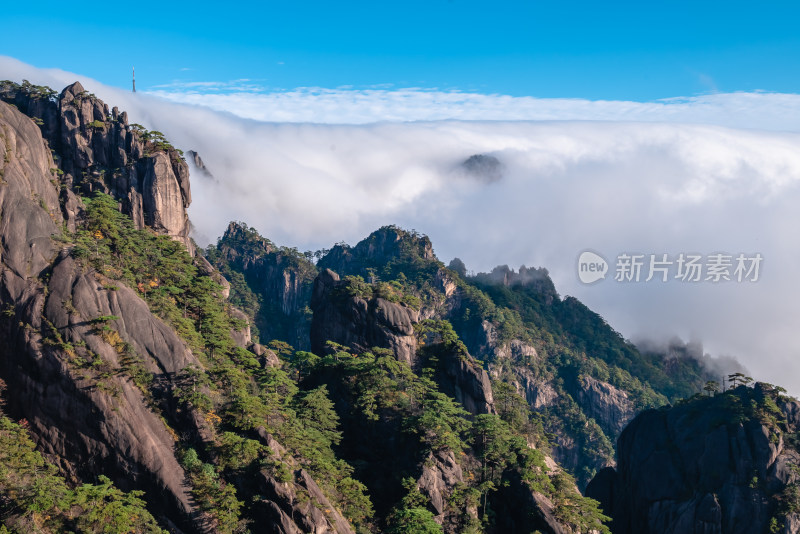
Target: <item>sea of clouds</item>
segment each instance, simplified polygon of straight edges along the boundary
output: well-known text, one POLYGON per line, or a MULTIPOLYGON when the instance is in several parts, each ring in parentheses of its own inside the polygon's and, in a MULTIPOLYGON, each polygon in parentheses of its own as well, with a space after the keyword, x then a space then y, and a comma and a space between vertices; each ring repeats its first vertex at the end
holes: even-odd
POLYGON ((129 111, 131 120, 161 131, 179 148, 198 151, 215 179, 193 172, 190 215, 200 244, 216 241, 230 220, 243 220, 277 243, 311 251, 341 241, 354 243, 382 224, 395 224, 429 234, 442 261, 459 256, 471 270, 485 271, 498 264, 548 267, 561 295, 576 295, 628 338, 665 341, 674 335, 702 341, 707 352, 738 357, 757 379, 780 384, 800 395, 800 337, 795 332, 800 313, 800 251, 795 236, 800 218, 800 95, 761 93, 718 94, 645 102, 598 101, 471 94, 415 89, 302 89, 274 94, 244 82, 160 87, 150 94, 133 94, 72 73, 33 67, 0 55, 0 79, 27 80, 60 88, 77 79, 108 103, 129 111), (619 254, 762 254, 758 282, 643 282, 616 282, 612 274, 592 285, 581 284, 576 274, 576 258, 586 248, 602 254, 613 268, 619 254), (491 155, 501 163, 500 179, 466 171, 461 163, 474 154, 491 155))

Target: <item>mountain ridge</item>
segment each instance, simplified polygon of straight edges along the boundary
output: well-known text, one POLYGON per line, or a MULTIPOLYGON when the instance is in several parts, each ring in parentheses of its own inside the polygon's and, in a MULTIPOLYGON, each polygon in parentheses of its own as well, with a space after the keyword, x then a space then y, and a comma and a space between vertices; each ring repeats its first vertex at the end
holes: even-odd
MULTIPOLYGON (((314 254, 276 245, 243 223, 231 223, 217 244, 198 250, 189 236, 187 209, 191 199, 187 162, 160 132, 148 132, 74 83, 60 93, 27 83, 0 82, 0 127, 5 155, 0 171, 1 254, 0 297, 0 377, 5 383, 0 434, 25 451, 27 435, 73 493, 85 483, 100 481, 110 507, 125 502, 128 512, 147 506, 141 525, 119 527, 119 532, 297 532, 564 532, 608 531, 597 502, 579 492, 597 474, 601 481, 615 461, 615 443, 636 413, 697 393, 711 377, 699 361, 638 350, 575 298, 560 296, 545 269, 499 267, 490 273, 468 276, 463 263, 442 264, 426 236, 393 226, 380 228, 352 247, 342 243, 314 254)), ((67 501, 42 503, 0 498, 3 525, 21 533, 33 523, 51 533, 70 527, 89 532, 98 525, 78 526, 67 501)), ((0 469, 0 494, 19 480, 4 478, 0 469)))

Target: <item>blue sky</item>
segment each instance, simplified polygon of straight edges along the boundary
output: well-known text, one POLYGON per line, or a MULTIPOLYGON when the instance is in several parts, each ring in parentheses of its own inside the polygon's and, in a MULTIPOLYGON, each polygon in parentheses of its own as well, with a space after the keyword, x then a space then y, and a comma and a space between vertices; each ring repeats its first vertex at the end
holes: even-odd
POLYGON ((265 2, 251 5, 214 2, 180 2, 163 5, 136 3, 79 3, 68 7, 56 2, 8 3, 2 9, 3 45, 1 53, 40 67, 55 67, 86 75, 112 86, 128 87, 131 66, 136 65, 138 87, 144 91, 164 84, 247 79, 266 90, 285 90, 301 87, 367 87, 386 84, 390 88, 417 87, 519 96, 585 98, 648 101, 667 97, 758 90, 797 94, 800 66, 792 58, 800 57, 800 3, 709 2, 502 2, 492 7, 485 1, 431 0, 395 2, 265 2))

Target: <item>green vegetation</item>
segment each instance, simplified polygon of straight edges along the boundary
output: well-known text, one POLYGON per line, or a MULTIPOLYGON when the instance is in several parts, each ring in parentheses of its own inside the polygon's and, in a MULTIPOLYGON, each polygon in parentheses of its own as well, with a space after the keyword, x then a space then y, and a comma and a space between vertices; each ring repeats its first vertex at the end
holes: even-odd
MULTIPOLYGON (((262 368, 253 354, 234 346, 229 332, 240 325, 229 314, 230 305, 221 298, 221 286, 197 269, 184 247, 170 238, 134 228, 130 219, 119 212, 117 202, 110 196, 100 193, 87 200, 85 224, 75 233, 72 254, 109 278, 121 281, 133 288, 148 302, 152 311, 172 326, 198 355, 203 355, 204 368, 190 367, 185 372, 176 397, 188 407, 200 411, 214 431, 215 439, 201 455, 214 461, 200 461, 197 452, 187 445, 184 462, 190 476, 194 494, 203 509, 212 514, 220 532, 233 532, 241 526, 241 516, 244 506, 231 482, 237 473, 256 471, 263 465, 274 468, 267 451, 254 437, 255 429, 263 427, 284 445, 298 463, 307 469, 333 501, 340 504, 346 516, 357 526, 371 517, 371 505, 362 485, 351 477, 352 467, 337 458, 333 448, 339 440, 338 421, 324 387, 301 393, 296 383, 280 368, 262 368)), ((102 316, 90 320, 97 332, 115 346, 114 316, 102 316)), ((291 347, 276 347, 277 352, 292 352, 291 347)), ((118 351, 125 351, 126 347, 120 344, 118 351)))
MULTIPOLYGON (((354 355, 331 342, 331 353, 313 361, 299 352, 292 363, 292 367, 301 368, 305 383, 318 383, 323 377, 328 385, 337 387, 343 406, 351 407, 338 415, 348 421, 348 427, 357 427, 369 435, 371 427, 384 428, 387 422, 396 421, 399 429, 418 443, 413 456, 419 460, 432 455, 454 454, 456 458, 467 457, 475 458, 475 463, 466 462, 468 484, 457 492, 452 501, 451 507, 479 501, 481 526, 468 513, 454 511, 460 518, 462 531, 479 531, 494 524, 490 495, 508 483, 506 476, 511 471, 518 472, 530 490, 542 493, 558 504, 565 521, 577 528, 596 528, 608 533, 602 522, 607 519, 597 511, 597 503, 584 498, 574 491, 574 485, 556 484, 560 480, 572 480, 567 474, 550 472, 545 463, 546 438, 537 415, 531 411, 526 402, 507 387, 499 387, 500 415, 479 415, 473 418, 451 398, 441 393, 432 378, 435 369, 425 366, 418 375, 406 364, 395 359, 390 350, 378 349, 354 355), (542 444, 538 449, 529 448, 528 442, 542 444)), ((425 525, 424 531, 437 532, 432 514, 426 508, 428 499, 420 494, 413 479, 408 479, 399 466, 394 471, 398 478, 406 477, 403 484, 405 496, 393 506, 386 519, 388 532, 412 532, 410 525, 425 525)), ((425 325, 427 329, 441 332, 438 344, 450 351, 464 347, 447 323, 432 322, 425 325)), ((345 447, 344 456, 360 454, 345 447)), ((351 460, 358 465, 364 460, 355 457, 351 460)))
POLYGON ((307 332, 310 326, 311 312, 308 306, 313 282, 318 270, 297 248, 279 247, 243 223, 231 223, 229 229, 216 245, 209 246, 205 252, 207 258, 231 284, 230 302, 243 311, 252 319, 253 337, 265 341, 278 339, 299 348, 308 348, 307 332), (277 282, 268 283, 267 276, 273 277, 277 282))
POLYGON ((442 527, 435 520, 434 514, 427 509, 428 499, 421 494, 413 478, 405 478, 402 485, 408 493, 390 515, 388 519, 389 527, 387 531, 391 534, 439 534, 443 532, 442 527))
MULTIPOLYGON (((711 428, 721 425, 733 427, 749 421, 758 421, 772 431, 771 439, 777 440, 779 436, 786 433, 786 418, 779 406, 791 399, 784 395, 785 389, 770 384, 758 382, 752 388, 745 384, 736 386, 713 396, 708 396, 698 393, 689 398, 678 401, 676 405, 688 409, 690 413, 696 414, 705 413, 713 413, 714 417, 710 419, 711 428)), ((791 445, 794 438, 793 434, 786 434, 785 438, 791 445)))
POLYGON ((86 221, 74 237, 73 256, 89 262, 96 270, 109 278, 122 281, 139 292, 155 313, 171 324, 193 349, 210 353, 230 351, 233 346, 229 333, 232 320, 225 305, 219 297, 222 288, 209 277, 199 274, 184 246, 166 236, 158 235, 149 230, 136 230, 130 218, 118 212, 118 203, 110 196, 98 193, 93 199, 86 199, 86 221))
POLYGON ((49 463, 35 449, 24 423, 15 423, 0 414, 0 505, 1 531, 24 534, 32 532, 64 532, 118 534, 142 533, 159 534, 163 532, 145 507, 142 492, 136 491, 125 493, 116 488, 107 477, 99 476, 99 484, 86 484, 72 488, 59 476, 56 467, 49 463))
POLYGON ((432 246, 429 238, 414 231, 407 231, 395 226, 385 226, 373 233, 354 248, 344 244, 338 244, 320 259, 317 266, 320 270, 327 268, 337 271, 341 275, 354 275, 362 278, 392 299, 392 294, 405 295, 406 303, 417 309, 424 304, 433 304, 441 299, 441 291, 436 282, 437 271, 444 266, 432 256, 432 246), (341 266, 346 266, 346 270, 342 272, 341 266), (381 285, 381 281, 389 285, 381 285))
MULTIPOLYGON (((632 376, 643 371, 670 382, 604 323, 576 301, 542 296, 542 285, 527 293, 450 274, 434 256, 428 237, 387 226, 353 248, 340 244, 330 251, 313 253, 276 246, 245 225, 233 225, 220 242, 206 251, 207 257, 231 282, 231 301, 222 298, 223 289, 179 243, 148 229, 137 230, 113 197, 100 193, 84 200, 85 210, 77 231, 60 236, 80 265, 107 291, 135 291, 185 342, 199 362, 164 380, 147 372, 146 360, 123 337, 122 318, 75 308, 71 301, 62 305, 116 352, 107 360, 42 320, 42 344, 62 352, 69 371, 109 396, 110 403, 122 403, 120 383, 130 377, 171 434, 192 495, 212 528, 224 534, 245 533, 264 497, 259 482, 271 476, 294 494, 292 504, 320 505, 302 485, 307 472, 358 532, 442 532, 427 496, 417 487, 420 470, 444 461, 457 463, 464 476, 446 503, 448 520, 459 533, 498 530, 503 521, 494 510, 507 488, 542 494, 552 503, 557 517, 574 530, 608 532, 595 502, 580 496, 569 473, 548 468, 545 459, 552 447, 547 432, 579 437, 580 453, 593 461, 610 457, 612 448, 602 429, 581 411, 570 395, 575 379, 586 373, 626 388, 641 406, 659 403, 667 397, 632 376), (383 348, 357 354, 334 344, 325 356, 302 351, 310 322, 309 297, 318 268, 310 260, 319 258, 319 268, 345 269, 339 297, 379 298, 450 319, 422 321, 416 331, 424 347, 414 370, 383 348), (517 338, 534 344, 543 356, 519 362, 532 372, 553 380, 562 400, 536 413, 517 392, 508 368, 497 362, 500 379, 493 384, 498 414, 472 415, 437 385, 443 359, 456 357, 459 365, 481 366, 467 351, 487 320, 497 329, 501 342, 517 338), (243 308, 280 360, 261 358, 235 344, 230 333, 245 326, 232 313, 232 304, 243 308), (451 311, 442 292, 445 281, 459 288, 462 305, 451 311)), ((0 511, 13 520, 5 526, 23 532, 46 528, 79 532, 159 532, 139 492, 123 493, 102 476, 97 484, 69 488, 41 458, 17 424, 1 419, 0 439, 7 431, 10 443, 0 442, 0 511), (20 462, 21 455, 32 456, 33 469, 20 462)), ((182 155, 161 134, 134 124, 129 127, 144 144, 146 155, 165 150, 173 159, 182 155)), ((52 100, 55 92, 25 83, 20 89, 52 100)), ((74 106, 96 97, 85 92, 75 96, 74 106)), ((91 121, 87 128, 106 128, 104 121, 91 121)), ((97 169, 101 181, 112 171, 97 169)))
POLYGON ((138 135, 139 139, 143 140, 145 147, 145 156, 152 155, 153 152, 163 151, 175 157, 184 158, 184 153, 181 149, 176 149, 166 138, 162 132, 158 131, 149 131, 140 124, 134 123, 129 125, 129 130, 138 135))
POLYGON ((22 93, 28 95, 34 99, 38 99, 49 100, 55 102, 57 98, 58 93, 49 87, 32 84, 27 80, 23 80, 22 85, 8 80, 2 80, 0 83, 0 99, 5 95, 9 95, 17 93, 22 93))
POLYGON ((304 341, 286 334, 307 330, 309 317, 284 313, 276 295, 264 291, 263 273, 269 269, 280 269, 288 275, 302 279, 306 289, 296 295, 310 301, 310 284, 317 269, 332 268, 346 282, 337 288, 340 298, 357 297, 367 299, 378 297, 416 309, 435 310, 452 324, 453 335, 475 354, 486 351, 485 325, 491 325, 498 345, 517 339, 536 347, 539 357, 494 361, 490 352, 484 365, 499 373, 503 382, 517 381, 515 369, 523 368, 554 387, 554 401, 541 409, 541 424, 558 442, 567 442, 578 448, 578 465, 567 466, 583 486, 593 476, 597 469, 613 458, 616 428, 604 428, 587 416, 575 400, 581 377, 590 376, 621 389, 628 394, 636 410, 659 406, 694 393, 708 380, 700 363, 689 357, 665 361, 663 355, 643 354, 626 341, 601 318, 573 298, 560 299, 545 272, 533 270, 533 282, 505 285, 488 276, 462 277, 467 272, 463 263, 458 271, 448 270, 433 256, 430 242, 427 237, 392 226, 381 228, 354 247, 339 243, 325 254, 312 252, 305 257, 321 257, 316 268, 294 250, 295 263, 280 262, 281 253, 275 245, 244 224, 234 224, 217 245, 207 250, 207 257, 232 283, 232 302, 244 309, 254 320, 263 339, 279 338, 303 346, 304 341), (459 304, 455 309, 447 309, 443 292, 443 280, 457 288, 459 304))

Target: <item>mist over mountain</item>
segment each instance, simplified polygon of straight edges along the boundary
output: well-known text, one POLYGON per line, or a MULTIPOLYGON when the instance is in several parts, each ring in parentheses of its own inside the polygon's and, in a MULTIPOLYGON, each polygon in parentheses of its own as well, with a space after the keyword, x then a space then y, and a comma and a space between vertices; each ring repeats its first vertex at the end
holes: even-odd
MULTIPOLYGON (((790 319, 797 310, 793 300, 785 297, 798 286, 793 267, 800 258, 790 243, 800 169, 799 136, 784 119, 794 116, 796 105, 790 96, 763 94, 722 95, 662 102, 637 115, 628 111, 642 106, 606 105, 602 122, 468 122, 448 121, 351 125, 261 122, 85 82, 92 91, 122 104, 136 121, 166 133, 178 148, 197 150, 218 182, 195 180, 190 216, 200 245, 215 241, 231 219, 244 219, 277 241, 313 251, 339 241, 355 242, 374 227, 396 223, 430 235, 441 258, 461 257, 471 271, 490 271, 496 264, 545 266, 563 294, 575 295, 600 312, 627 337, 667 340, 673 336, 701 339, 707 353, 736 357, 757 376, 798 390, 795 355, 800 348, 790 319), (618 283, 610 278, 592 286, 580 285, 575 275, 575 259, 585 248, 599 251, 612 263, 619 254, 763 254, 761 279, 756 283, 618 283), (465 178, 458 166, 475 154, 490 154, 503 164, 502 179, 483 181, 465 178), (759 113, 732 112, 752 108, 759 113)), ((4 58, 6 77, 72 81, 71 73, 41 70, 4 58)), ((548 118, 569 118, 586 107, 580 102, 559 102, 548 118)), ((232 107, 222 94, 215 106, 252 118, 254 106, 232 107)))

